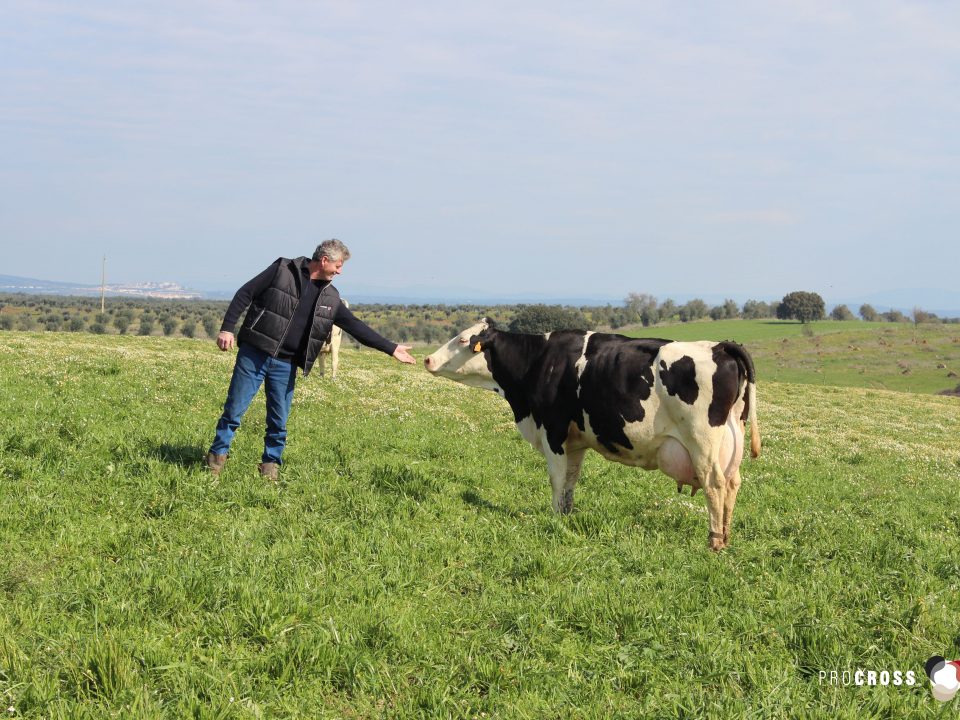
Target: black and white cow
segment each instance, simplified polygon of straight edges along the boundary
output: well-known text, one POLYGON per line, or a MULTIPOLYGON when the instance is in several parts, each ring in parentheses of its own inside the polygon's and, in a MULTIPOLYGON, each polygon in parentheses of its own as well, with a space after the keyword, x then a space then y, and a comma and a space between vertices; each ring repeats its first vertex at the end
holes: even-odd
POLYGON ((585 450, 593 449, 609 460, 646 469, 659 469, 677 481, 678 491, 686 484, 705 491, 710 517, 709 546, 716 551, 728 545, 731 519, 741 481, 739 467, 743 456, 745 420, 750 419, 752 457, 760 453, 760 438, 756 415, 755 369, 746 349, 733 342, 679 342, 582 331, 562 331, 540 335, 505 332, 485 319, 457 335, 425 360, 427 371, 472 386, 490 389, 505 397, 512 410, 519 432, 546 457, 556 512, 570 513, 585 450))

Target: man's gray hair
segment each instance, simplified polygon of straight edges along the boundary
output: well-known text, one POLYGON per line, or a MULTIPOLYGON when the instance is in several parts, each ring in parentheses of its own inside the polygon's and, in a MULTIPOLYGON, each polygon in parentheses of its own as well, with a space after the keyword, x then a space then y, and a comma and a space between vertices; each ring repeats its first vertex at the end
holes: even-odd
POLYGON ((337 239, 328 239, 317 246, 312 258, 315 261, 319 261, 323 257, 327 257, 330 261, 335 262, 342 260, 345 261, 350 258, 350 252, 344 243, 337 239))

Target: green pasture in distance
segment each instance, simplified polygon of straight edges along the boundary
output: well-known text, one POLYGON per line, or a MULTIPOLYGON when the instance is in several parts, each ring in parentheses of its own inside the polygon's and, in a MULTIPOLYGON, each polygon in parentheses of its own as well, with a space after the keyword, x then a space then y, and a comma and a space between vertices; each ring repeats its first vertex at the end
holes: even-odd
MULTIPOLYGON (((661 325, 640 329, 626 333, 631 336, 644 337, 659 337, 672 340, 688 341, 703 340, 734 340, 742 344, 796 337, 803 337, 805 333, 813 332, 814 336, 845 331, 856 332, 882 331, 891 327, 891 322, 838 321, 827 320, 811 322, 805 326, 799 322, 769 319, 751 320, 732 319, 715 321, 707 319, 693 322, 661 325)), ((960 326, 954 326, 955 334, 960 335, 960 326)))
POLYGON ((960 386, 960 324, 923 324, 820 321, 804 326, 797 322, 762 320, 723 320, 659 326, 629 334, 641 337, 659 337, 676 340, 734 340, 746 346, 754 359, 760 383, 771 380, 798 383, 874 388, 923 393, 934 393, 960 386))
POLYGON ((248 412, 223 475, 214 480, 199 465, 222 405, 234 354, 218 352, 208 340, 11 332, 0 336, 0 710, 16 718, 435 718, 852 718, 939 717, 956 710, 933 699, 923 666, 930 656, 960 657, 960 516, 955 499, 960 462, 960 407, 955 398, 764 381, 759 388, 763 455, 745 462, 729 551, 708 553, 704 496, 678 495, 670 479, 587 456, 572 516, 553 514, 544 462, 517 434, 507 404, 492 393, 457 385, 370 351, 344 350, 337 381, 312 375, 298 384, 281 483, 268 484, 256 475, 265 418, 262 395, 248 412), (901 672, 902 683, 859 687, 830 684, 829 673, 901 672))

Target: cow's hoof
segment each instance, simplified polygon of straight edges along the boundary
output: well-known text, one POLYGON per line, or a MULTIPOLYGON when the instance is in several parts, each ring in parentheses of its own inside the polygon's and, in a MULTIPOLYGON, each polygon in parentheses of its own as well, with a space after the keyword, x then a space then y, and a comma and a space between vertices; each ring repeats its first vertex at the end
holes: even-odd
POLYGON ((710 532, 708 539, 708 546, 711 551, 717 552, 725 548, 727 544, 725 537, 717 533, 710 532))
POLYGON ((565 491, 561 503, 561 507, 560 509, 561 513, 566 515, 572 513, 574 506, 573 493, 571 489, 570 491, 565 491))

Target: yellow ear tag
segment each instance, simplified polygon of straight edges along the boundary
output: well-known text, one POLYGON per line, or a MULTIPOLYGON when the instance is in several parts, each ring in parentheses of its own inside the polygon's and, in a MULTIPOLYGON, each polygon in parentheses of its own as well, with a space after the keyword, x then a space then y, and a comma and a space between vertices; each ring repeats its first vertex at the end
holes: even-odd
POLYGON ((473 348, 473 352, 477 353, 481 352, 481 343, 477 342, 473 348))

